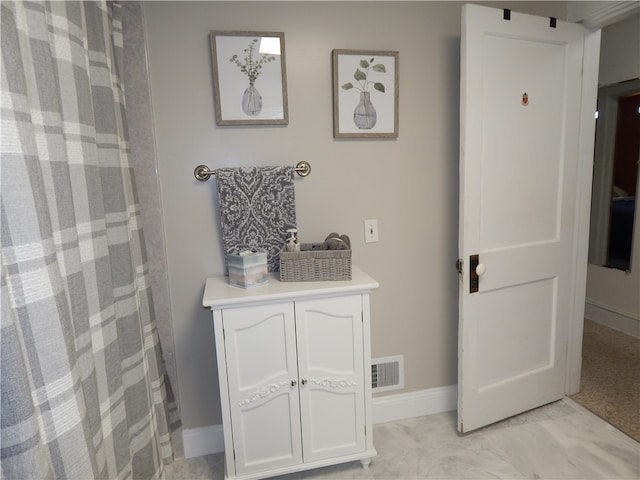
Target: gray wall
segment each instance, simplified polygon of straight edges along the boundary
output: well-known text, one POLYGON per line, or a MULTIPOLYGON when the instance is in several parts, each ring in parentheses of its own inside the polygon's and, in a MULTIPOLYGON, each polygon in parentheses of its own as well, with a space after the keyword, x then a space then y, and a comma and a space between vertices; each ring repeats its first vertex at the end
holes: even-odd
MULTIPOLYGON (((200 306, 206 277, 224 273, 215 182, 199 183, 193 178, 193 167, 204 162, 211 168, 248 165, 293 165, 301 159, 312 163, 312 175, 296 181, 298 225, 302 242, 322 240, 331 230, 351 235, 354 262, 380 282, 380 289, 372 295, 372 356, 405 354, 405 392, 457 384, 457 259, 460 2, 144 2, 155 127, 181 408, 185 429, 221 423, 213 336, 209 312, 200 306), (211 59, 208 35, 210 30, 280 31, 285 33, 290 124, 286 126, 258 127, 219 127, 215 124, 211 59), (399 138, 388 140, 335 140, 332 135, 332 97, 331 50, 337 48, 399 51, 400 117, 399 138), (380 243, 364 244, 362 221, 377 217, 380 231, 380 243)), ((566 18, 566 2, 500 2, 493 4, 523 12, 566 18)))
POLYGON ((640 15, 636 14, 612 25, 605 27, 602 32, 601 47, 601 55, 598 86, 609 85, 620 82, 640 78, 640 15))

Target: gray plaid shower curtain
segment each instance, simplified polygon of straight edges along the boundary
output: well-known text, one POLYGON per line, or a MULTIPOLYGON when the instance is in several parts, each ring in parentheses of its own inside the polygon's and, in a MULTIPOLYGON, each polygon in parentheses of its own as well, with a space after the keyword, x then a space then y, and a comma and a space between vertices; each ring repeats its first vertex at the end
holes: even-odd
POLYGON ((1 445, 2 479, 72 479, 159 478, 172 455, 166 416, 166 396, 158 336, 152 306, 147 264, 132 168, 130 164, 123 88, 120 78, 122 67, 122 11, 118 2, 1 2, 2 97, 1 216, 1 445))

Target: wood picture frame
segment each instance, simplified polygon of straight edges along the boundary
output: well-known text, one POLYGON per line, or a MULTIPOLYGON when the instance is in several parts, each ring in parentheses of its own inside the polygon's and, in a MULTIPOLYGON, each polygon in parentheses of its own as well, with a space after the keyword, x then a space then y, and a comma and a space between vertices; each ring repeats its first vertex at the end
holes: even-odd
POLYGON ((217 125, 288 125, 288 112, 284 32, 237 31, 210 31, 216 120, 217 125))
POLYGON ((399 52, 393 51, 336 49, 332 51, 334 138, 397 138, 399 119, 398 105, 399 93, 399 52))

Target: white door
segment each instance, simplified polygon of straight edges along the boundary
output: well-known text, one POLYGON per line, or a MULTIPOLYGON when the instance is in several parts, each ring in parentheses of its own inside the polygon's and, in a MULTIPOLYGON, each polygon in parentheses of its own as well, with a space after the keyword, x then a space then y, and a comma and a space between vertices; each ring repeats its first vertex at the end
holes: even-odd
POLYGON ((229 397, 236 470, 238 476, 302 463, 302 455, 300 421, 294 309, 292 301, 276 304, 223 310, 223 317, 228 376, 229 397))
POLYGON ((361 294, 320 300, 298 301, 295 305, 297 326, 300 385, 300 407, 301 411, 304 461, 308 462, 355 453, 364 452, 366 448, 365 421, 365 387, 364 383, 362 298, 361 294))
POLYGON ((580 25, 474 5, 464 5, 463 10, 461 56, 461 125, 459 254, 463 262, 460 288, 458 410, 458 430, 466 432, 558 399, 564 396, 569 327, 576 287, 577 261, 574 247, 583 177, 579 175, 581 158, 580 134, 585 125, 583 107, 596 102, 584 100, 582 68, 586 30, 580 25), (479 269, 474 268, 473 255, 478 255, 479 269))

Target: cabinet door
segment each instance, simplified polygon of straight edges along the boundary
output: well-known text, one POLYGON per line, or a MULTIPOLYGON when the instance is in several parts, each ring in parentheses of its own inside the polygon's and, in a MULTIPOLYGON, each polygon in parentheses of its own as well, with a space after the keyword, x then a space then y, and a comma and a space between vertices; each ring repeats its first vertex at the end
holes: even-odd
POLYGON ((362 301, 361 295, 295 302, 298 345, 298 361, 300 380, 300 398, 304 457, 305 463, 337 456, 361 452, 366 449, 363 344, 362 301))
POLYGON ((242 475, 302 463, 301 434, 297 380, 295 325, 293 303, 285 303, 230 309, 224 309, 223 316, 230 406, 236 469, 237 475, 242 475))

